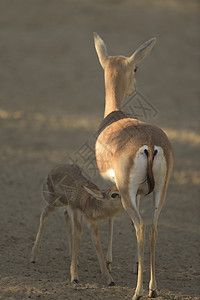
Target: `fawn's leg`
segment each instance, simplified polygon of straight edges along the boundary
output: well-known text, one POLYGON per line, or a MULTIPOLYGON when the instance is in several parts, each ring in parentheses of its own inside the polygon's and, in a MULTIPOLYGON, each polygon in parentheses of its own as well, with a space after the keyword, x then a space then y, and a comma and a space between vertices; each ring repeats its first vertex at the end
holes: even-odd
POLYGON ((97 255, 99 261, 100 267, 102 274, 106 277, 108 285, 109 286, 114 286, 115 284, 106 266, 106 264, 103 255, 100 240, 98 229, 98 227, 97 223, 92 223, 94 224, 90 224, 92 231, 92 238, 97 255))
POLYGON ((82 217, 80 213, 77 210, 73 211, 71 210, 70 216, 73 216, 71 217, 72 225, 72 255, 70 271, 71 273, 71 282, 76 283, 78 283, 78 253, 80 245, 80 242, 82 234, 82 217))
POLYGON ((71 259, 72 256, 72 222, 70 217, 67 211, 67 208, 64 212, 65 219, 67 227, 67 235, 68 239, 69 255, 71 259))
POLYGON ((49 217, 52 213, 58 209, 57 207, 52 206, 48 204, 47 204, 45 208, 43 210, 40 217, 40 224, 36 238, 34 245, 31 252, 31 257, 30 262, 34 263, 36 262, 38 258, 40 245, 45 228, 47 222, 49 217))
POLYGON ((108 239, 108 247, 106 257, 106 264, 109 271, 110 273, 111 271, 112 255, 112 249, 113 233, 113 229, 114 219, 112 218, 110 219, 109 220, 109 224, 108 239))

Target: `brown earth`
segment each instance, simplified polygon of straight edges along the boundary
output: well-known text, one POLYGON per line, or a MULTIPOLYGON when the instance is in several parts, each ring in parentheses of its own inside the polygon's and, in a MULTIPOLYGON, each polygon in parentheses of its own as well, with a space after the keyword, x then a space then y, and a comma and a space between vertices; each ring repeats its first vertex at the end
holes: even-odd
MULTIPOLYGON (((145 97, 133 100, 132 107, 140 118, 164 128, 173 145, 175 156, 175 167, 168 191, 167 200, 160 217, 157 248, 156 272, 159 291, 159 299, 200 299, 200 229, 199 225, 200 215, 199 187, 200 183, 199 158, 200 137, 199 130, 199 114, 200 110, 199 97, 199 1, 191 0, 158 1, 112 0, 92 1, 14 0, 0 0, 0 7, 0 166, 0 265, 0 299, 37 299, 102 300, 131 299, 136 283, 136 276, 133 272, 134 256, 136 249, 135 235, 129 219, 125 212, 116 217, 114 232, 114 242, 112 275, 116 283, 116 287, 107 287, 99 271, 99 264, 86 226, 80 248, 79 269, 80 284, 76 286, 70 283, 69 269, 70 261, 67 250, 67 240, 64 219, 61 211, 50 218, 43 240, 38 265, 29 264, 30 253, 38 227, 41 209, 44 205, 41 194, 42 183, 47 173, 55 164, 67 161, 87 141, 91 143, 91 138, 103 116, 104 100, 103 73, 94 50, 92 32, 96 31, 103 37, 111 54, 129 55, 143 42, 154 36, 158 39, 157 43, 151 54, 140 66, 137 76, 138 88, 145 97), (138 108, 138 103, 145 105, 148 110, 138 108)), ((144 299, 148 299, 149 263, 148 235, 151 215, 152 202, 150 196, 142 200, 141 211, 147 223, 147 239, 145 251, 144 288, 144 299)), ((100 224, 103 250, 106 251, 107 223, 100 224)))

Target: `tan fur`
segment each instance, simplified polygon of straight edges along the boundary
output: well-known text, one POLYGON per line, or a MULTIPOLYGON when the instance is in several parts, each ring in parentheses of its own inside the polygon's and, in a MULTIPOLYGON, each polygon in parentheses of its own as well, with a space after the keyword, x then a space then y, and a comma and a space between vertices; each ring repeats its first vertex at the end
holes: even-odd
POLYGON ((151 278, 149 287, 150 291, 148 295, 152 296, 157 294, 157 289, 155 279, 155 245, 157 233, 157 221, 164 202, 168 183, 173 166, 173 154, 171 145, 165 133, 159 128, 155 126, 147 124, 135 119, 121 110, 125 96, 136 91, 134 75, 134 70, 139 62, 149 54, 157 39, 153 38, 142 45, 128 58, 121 56, 108 56, 105 44, 101 38, 96 34, 94 34, 95 45, 98 57, 101 52, 101 56, 100 62, 104 70, 105 84, 105 108, 104 119, 101 124, 98 131, 96 145, 96 158, 99 171, 103 176, 110 169, 114 171, 116 184, 122 197, 122 202, 125 209, 129 215, 135 227, 138 244, 139 260, 139 268, 137 285, 133 300, 139 299, 143 294, 143 267, 145 227, 144 223, 139 212, 138 201, 136 198, 139 194, 145 194, 144 181, 134 185, 131 178, 143 177, 143 164, 140 169, 136 163, 143 154, 142 162, 145 162, 145 153, 146 153, 146 182, 149 186, 149 192, 154 191, 154 196, 155 210, 152 223, 151 236, 151 278), (100 42, 104 49, 102 54, 98 45, 100 42), (147 152, 139 153, 140 149, 146 149, 147 152))
POLYGON ((114 192, 118 192, 117 187, 112 187, 105 191, 100 191, 98 187, 93 183, 86 178, 82 173, 81 169, 76 165, 61 164, 55 167, 48 175, 47 183, 48 191, 53 192, 49 200, 49 204, 53 204, 53 200, 54 202, 57 197, 60 197, 59 202, 61 207, 70 205, 73 210, 78 209, 84 214, 84 217, 88 224, 99 221, 104 221, 118 213, 122 208, 120 199, 117 200, 110 197, 110 193, 114 192), (104 199, 102 201, 96 199, 85 190, 84 186, 94 190, 98 191, 103 194, 104 199), (66 197, 66 191, 68 187, 76 189, 76 194, 71 197, 66 197), (62 183, 60 185, 61 179, 62 183))
MULTIPOLYGON (((77 266, 78 254, 82 230, 82 221, 85 220, 92 230, 92 237, 99 261, 101 270, 107 280, 108 285, 114 285, 114 282, 107 268, 103 257, 98 230, 98 222, 105 220, 110 219, 109 239, 112 239, 112 235, 113 217, 123 209, 118 191, 116 187, 112 187, 105 191, 100 191, 96 185, 84 177, 81 170, 77 165, 62 164, 57 166, 49 172, 46 183, 44 185, 43 190, 43 194, 47 204, 41 215, 39 228, 35 243, 32 250, 31 262, 35 262, 38 257, 40 244, 47 220, 50 214, 61 207, 65 207, 65 215, 69 236, 69 247, 72 258, 71 263, 71 281, 78 282, 78 270, 77 266), (88 192, 94 193, 97 197, 101 197, 101 200, 98 200, 88 192), (110 196, 114 194, 118 195, 115 199, 110 196)), ((109 252, 108 257, 107 265, 111 264, 112 258, 109 252)), ((109 241, 109 247, 108 251, 112 251, 111 241, 109 241)))

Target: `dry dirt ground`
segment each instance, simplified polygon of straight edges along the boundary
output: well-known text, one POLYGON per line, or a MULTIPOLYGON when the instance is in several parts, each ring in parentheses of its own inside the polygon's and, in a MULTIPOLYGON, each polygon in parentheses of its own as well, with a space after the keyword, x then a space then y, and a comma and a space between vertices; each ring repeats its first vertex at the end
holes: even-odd
MULTIPOLYGON (((138 89, 145 97, 136 99, 130 104, 139 118, 164 128, 173 145, 175 157, 175 165, 168 191, 166 203, 160 216, 156 263, 156 272, 159 291, 159 299, 200 299, 200 209, 199 188, 200 182, 199 159, 200 138, 199 129, 199 114, 200 110, 199 97, 199 12, 198 1, 152 1, 104 0, 100 1, 34 0, 0 0, 0 231, 0 299, 30 299, 104 300, 131 299, 136 283, 136 276, 133 272, 136 245, 135 234, 129 219, 125 212, 117 216, 115 225, 112 275, 116 283, 116 287, 107 287, 99 271, 99 266, 91 240, 89 230, 85 227, 80 249, 79 268, 80 285, 70 284, 69 268, 70 264, 64 218, 62 212, 52 215, 47 226, 41 248, 38 265, 29 264, 30 253, 38 227, 40 212, 45 203, 41 195, 41 187, 46 174, 55 164, 68 161, 75 154, 80 156, 79 151, 89 142, 92 146, 92 138, 103 116, 104 98, 103 73, 94 50, 92 32, 97 31, 104 39, 110 54, 130 55, 143 42, 154 36, 158 38, 157 44, 148 58, 142 62, 137 74, 138 89)), ((148 299, 149 263, 149 253, 148 240, 151 215, 152 202, 150 197, 145 197, 141 205, 141 211, 147 224, 147 238, 145 250, 144 299, 148 299)), ((106 250, 107 232, 107 223, 102 223, 100 227, 104 254, 106 250)))

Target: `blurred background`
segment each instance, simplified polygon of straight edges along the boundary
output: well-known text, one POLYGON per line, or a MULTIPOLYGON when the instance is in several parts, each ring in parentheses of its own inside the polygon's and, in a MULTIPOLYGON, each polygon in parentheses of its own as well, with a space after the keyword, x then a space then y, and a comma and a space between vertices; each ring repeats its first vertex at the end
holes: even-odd
MULTIPOLYGON (((199 225, 200 210, 199 197, 200 174, 199 151, 200 144, 199 121, 200 104, 199 99, 199 35, 199 0, 172 0, 104 0, 98 1, 56 0, 0 0, 0 197, 0 244, 2 271, 0 282, 0 299, 21 299, 41 297, 48 299, 129 299, 133 293, 136 277, 133 273, 134 253, 136 248, 134 235, 129 219, 125 213, 120 214, 116 220, 114 243, 114 263, 112 276, 116 279, 117 286, 111 289, 103 288, 103 280, 98 271, 98 264, 87 229, 80 250, 80 276, 82 284, 76 289, 69 283, 69 258, 67 254, 67 241, 62 213, 53 216, 49 221, 42 246, 40 260, 37 266, 30 266, 28 262, 31 249, 39 223, 40 210, 44 205, 41 195, 41 186, 47 173, 55 164, 68 161, 93 135, 103 117, 104 105, 104 88, 103 71, 98 61, 93 42, 93 31, 99 33, 106 43, 108 54, 130 56, 144 41, 157 36, 157 42, 151 53, 139 66, 136 77, 138 89, 157 114, 148 113, 142 117, 144 121, 157 125, 164 129, 172 143, 175 155, 175 165, 168 192, 167 200, 160 219, 157 268, 158 284, 161 295, 159 299, 199 299, 200 293, 198 279, 200 274, 199 255, 200 230, 199 225)), ((152 204, 147 197, 142 204, 142 214, 150 225, 152 204)), ((149 252, 147 239, 145 262, 145 300, 147 296, 149 274, 149 252)), ((101 228, 104 249, 106 249, 107 225, 102 223, 101 228)))

